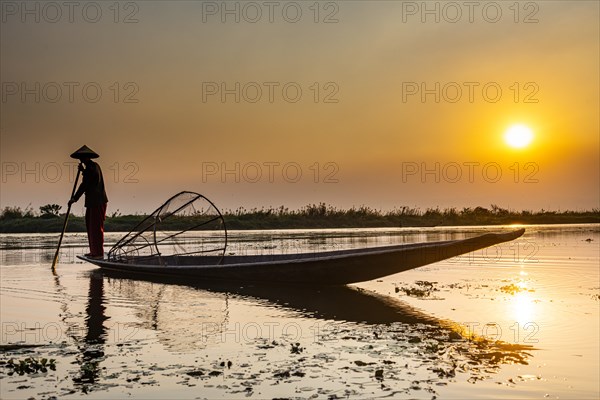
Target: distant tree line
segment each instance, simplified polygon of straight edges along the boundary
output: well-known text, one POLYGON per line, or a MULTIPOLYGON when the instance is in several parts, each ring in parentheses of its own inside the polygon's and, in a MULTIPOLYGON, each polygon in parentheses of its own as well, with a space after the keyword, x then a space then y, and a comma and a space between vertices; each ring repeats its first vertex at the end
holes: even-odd
MULTIPOLYGON (((388 211, 383 211, 364 206, 342 209, 323 203, 307 205, 294 211, 283 206, 276 208, 261 208, 226 210, 223 213, 228 229, 290 229, 402 227, 455 226, 482 225, 533 224, 600 223, 600 208, 589 211, 548 211, 543 209, 539 211, 512 211, 493 204, 488 208, 483 207, 447 208, 428 208, 424 210, 404 206, 388 211)), ((64 213, 60 214, 61 206, 54 204, 48 204, 39 208, 39 213, 29 207, 22 209, 18 207, 5 207, 0 213, 0 233, 32 233, 61 232, 64 213)), ((107 217, 105 224, 105 231, 129 231, 147 215, 121 215, 118 210, 107 217)), ((68 228, 69 232, 85 232, 85 222, 83 217, 70 215, 68 228)), ((174 224, 173 229, 179 228, 174 224)))

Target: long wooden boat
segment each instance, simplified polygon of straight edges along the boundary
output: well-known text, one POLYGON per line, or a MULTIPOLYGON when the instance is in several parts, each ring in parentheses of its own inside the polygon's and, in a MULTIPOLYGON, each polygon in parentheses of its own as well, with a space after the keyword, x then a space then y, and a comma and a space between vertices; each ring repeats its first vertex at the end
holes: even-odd
POLYGON ((128 274, 155 274, 188 278, 192 282, 201 282, 213 280, 303 284, 340 285, 366 281, 405 271, 515 239, 523 235, 524 229, 501 233, 490 233, 466 239, 346 250, 296 254, 214 256, 215 255, 185 255, 159 256, 124 259, 115 258, 97 259, 79 256, 80 259, 96 265, 105 270, 117 271, 128 274))

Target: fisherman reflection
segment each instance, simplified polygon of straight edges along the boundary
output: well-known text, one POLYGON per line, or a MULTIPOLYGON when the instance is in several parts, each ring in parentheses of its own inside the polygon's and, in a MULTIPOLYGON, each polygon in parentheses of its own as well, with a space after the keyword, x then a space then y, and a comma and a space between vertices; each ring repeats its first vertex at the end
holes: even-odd
POLYGON ((100 273, 94 272, 90 274, 90 282, 88 296, 88 303, 86 309, 86 326, 87 330, 84 344, 80 347, 81 355, 77 358, 81 365, 79 375, 72 379, 75 383, 84 385, 81 390, 87 393, 87 388, 84 384, 94 384, 97 380, 100 369, 98 364, 103 360, 104 354, 104 346, 106 339, 106 329, 103 322, 108 319, 103 312, 105 312, 103 287, 104 281, 103 277, 100 273))
POLYGON ((102 275, 97 272, 90 273, 90 283, 88 297, 88 304, 86 310, 86 319, 87 333, 85 341, 87 345, 98 344, 104 344, 106 339, 106 329, 103 322, 108 319, 104 314, 105 310, 104 302, 103 289, 104 280, 102 275))

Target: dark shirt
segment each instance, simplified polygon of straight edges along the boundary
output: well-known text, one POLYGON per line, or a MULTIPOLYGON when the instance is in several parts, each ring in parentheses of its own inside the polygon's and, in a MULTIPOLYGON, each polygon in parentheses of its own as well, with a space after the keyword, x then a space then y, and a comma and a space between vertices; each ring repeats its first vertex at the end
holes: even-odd
POLYGON ((74 196, 74 200, 77 201, 85 192, 85 207, 92 207, 106 204, 108 200, 105 189, 102 172, 100 167, 96 162, 91 161, 85 164, 85 168, 83 172, 83 178, 82 182, 74 196))

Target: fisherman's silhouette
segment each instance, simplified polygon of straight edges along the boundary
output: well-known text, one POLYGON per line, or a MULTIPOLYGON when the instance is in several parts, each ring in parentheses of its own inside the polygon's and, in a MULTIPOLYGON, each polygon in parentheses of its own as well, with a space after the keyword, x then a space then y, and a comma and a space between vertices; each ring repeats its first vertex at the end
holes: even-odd
POLYGON ((85 203, 86 211, 85 218, 90 252, 85 255, 86 257, 100 259, 104 257, 104 224, 108 199, 106 193, 101 169, 99 165, 91 159, 99 158, 99 155, 85 145, 71 155, 71 157, 80 160, 79 170, 83 173, 83 179, 81 184, 73 197, 69 201, 69 206, 76 202, 85 193, 85 203))

